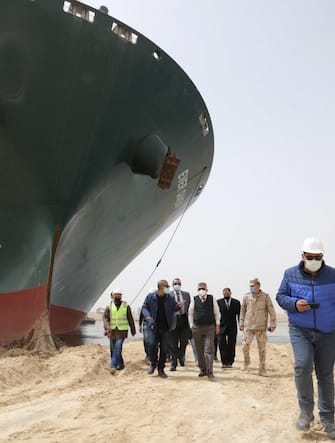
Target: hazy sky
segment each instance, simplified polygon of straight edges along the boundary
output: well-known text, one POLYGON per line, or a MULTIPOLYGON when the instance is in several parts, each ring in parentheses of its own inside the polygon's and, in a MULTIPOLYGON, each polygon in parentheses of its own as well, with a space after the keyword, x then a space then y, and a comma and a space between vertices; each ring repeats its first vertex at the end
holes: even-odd
MULTIPOLYGON (((164 259, 146 288, 131 305, 135 310, 143 301, 148 289, 155 286, 160 277, 171 280, 178 275, 182 280, 184 289, 195 293, 198 281, 207 281, 210 293, 220 297, 223 287, 230 286, 234 296, 240 299, 248 289, 249 278, 259 277, 263 290, 275 297, 284 269, 299 262, 302 239, 309 236, 318 236, 324 240, 328 265, 335 265, 334 207, 335 155, 335 67, 334 54, 335 32, 335 0, 210 0, 206 2, 198 0, 159 0, 91 1, 87 4, 98 8, 102 3, 109 8, 109 14, 139 31, 167 52, 185 71, 196 85, 206 103, 213 123, 215 140, 215 155, 212 171, 206 187, 196 203, 189 209, 164 259)), ((173 231, 173 225, 124 270, 110 286, 123 288, 125 300, 132 302, 159 259, 173 231)), ((111 299, 108 290, 94 307, 103 306, 111 299)))

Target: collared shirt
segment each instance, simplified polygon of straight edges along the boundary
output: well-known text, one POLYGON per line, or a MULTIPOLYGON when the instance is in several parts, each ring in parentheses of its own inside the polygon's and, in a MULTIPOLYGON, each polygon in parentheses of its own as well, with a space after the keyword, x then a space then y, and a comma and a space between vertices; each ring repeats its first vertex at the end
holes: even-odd
MULTIPOLYGON (((181 290, 178 291, 178 292, 174 290, 173 293, 174 293, 176 302, 179 303, 179 302, 184 300, 183 295, 181 290)), ((184 305, 180 310, 176 312, 176 315, 181 315, 185 314, 185 303, 184 305)))
MULTIPOLYGON (((213 295, 213 311, 216 325, 220 325, 221 314, 217 303, 213 295)), ((194 312, 194 297, 192 297, 191 300, 189 310, 189 322, 191 328, 193 326, 194 312)), ((200 297, 201 301, 205 302, 207 298, 207 293, 206 295, 202 297, 204 298, 200 297)))
POLYGON ((158 302, 157 307, 157 313, 156 322, 158 329, 161 329, 168 330, 169 328, 166 316, 165 307, 165 300, 166 302, 168 296, 166 295, 162 295, 164 296, 158 296, 157 299, 158 302))

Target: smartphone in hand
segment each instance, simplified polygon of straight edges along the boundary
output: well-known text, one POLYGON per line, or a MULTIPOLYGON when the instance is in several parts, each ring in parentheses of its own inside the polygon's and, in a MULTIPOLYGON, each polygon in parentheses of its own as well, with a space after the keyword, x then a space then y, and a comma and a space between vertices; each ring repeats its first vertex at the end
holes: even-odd
POLYGON ((309 303, 310 308, 313 309, 318 309, 320 305, 319 303, 309 303))

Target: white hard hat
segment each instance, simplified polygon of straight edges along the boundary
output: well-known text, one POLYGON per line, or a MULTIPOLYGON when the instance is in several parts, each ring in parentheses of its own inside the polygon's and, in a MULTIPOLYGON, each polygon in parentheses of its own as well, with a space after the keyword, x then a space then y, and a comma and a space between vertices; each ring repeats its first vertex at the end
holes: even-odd
POLYGON ((304 240, 302 247, 302 252, 312 253, 319 254, 324 254, 324 247, 322 242, 320 239, 313 237, 304 240))
POLYGON ((113 295, 116 294, 121 294, 122 296, 122 290, 119 288, 117 288, 113 290, 113 295))

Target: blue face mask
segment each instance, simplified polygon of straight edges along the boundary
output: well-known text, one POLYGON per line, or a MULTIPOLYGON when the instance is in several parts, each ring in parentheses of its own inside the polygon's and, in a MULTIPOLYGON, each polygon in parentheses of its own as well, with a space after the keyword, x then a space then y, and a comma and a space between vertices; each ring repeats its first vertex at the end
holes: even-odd
POLYGON ((250 291, 251 293, 255 293, 256 288, 254 287, 250 287, 250 291))
POLYGON ((165 294, 169 294, 170 292, 170 287, 164 287, 164 292, 165 294))

